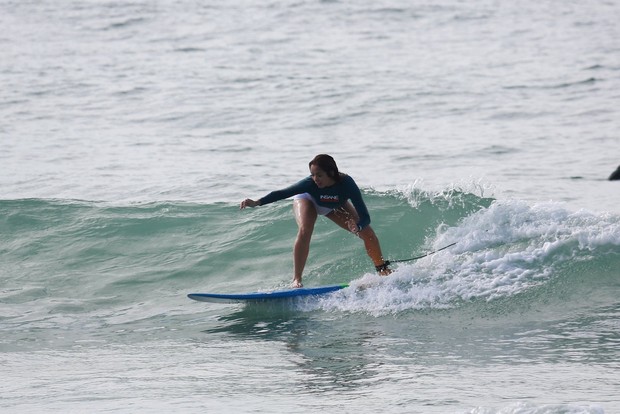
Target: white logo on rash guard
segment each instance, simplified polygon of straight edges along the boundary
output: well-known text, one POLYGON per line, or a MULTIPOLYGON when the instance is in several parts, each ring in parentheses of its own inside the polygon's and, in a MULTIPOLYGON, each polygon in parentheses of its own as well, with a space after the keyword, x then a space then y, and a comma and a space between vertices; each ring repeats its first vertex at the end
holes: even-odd
POLYGON ((338 195, 320 195, 320 200, 321 202, 332 203, 339 203, 339 199, 338 195))

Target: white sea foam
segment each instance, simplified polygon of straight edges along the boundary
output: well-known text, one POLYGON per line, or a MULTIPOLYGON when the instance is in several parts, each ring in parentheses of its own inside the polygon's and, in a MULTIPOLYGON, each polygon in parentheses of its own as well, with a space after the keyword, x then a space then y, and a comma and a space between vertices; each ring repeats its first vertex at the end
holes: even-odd
POLYGON ((375 315, 394 313, 414 309, 433 309, 450 308, 463 301, 479 300, 488 301, 510 297, 547 283, 573 260, 585 260, 592 256, 591 252, 599 248, 620 252, 620 223, 618 217, 605 214, 600 215, 585 211, 571 212, 555 202, 532 206, 520 201, 499 201, 463 220, 458 226, 442 229, 440 234, 428 243, 430 251, 457 241, 455 246, 411 263, 401 264, 389 278, 368 274, 352 283, 350 288, 320 302, 319 306, 325 309, 336 309, 341 311, 366 312, 375 315))

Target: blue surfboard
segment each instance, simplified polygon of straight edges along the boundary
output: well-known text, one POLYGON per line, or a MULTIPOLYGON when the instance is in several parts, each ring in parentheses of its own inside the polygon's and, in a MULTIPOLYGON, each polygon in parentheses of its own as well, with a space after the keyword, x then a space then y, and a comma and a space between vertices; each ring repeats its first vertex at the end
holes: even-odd
POLYGON ((258 302, 263 301, 277 300, 308 296, 322 295, 340 290, 349 286, 346 284, 338 284, 336 285, 331 285, 315 287, 279 290, 264 292, 238 293, 227 294, 219 293, 191 293, 187 295, 190 299, 198 301, 218 303, 258 302))

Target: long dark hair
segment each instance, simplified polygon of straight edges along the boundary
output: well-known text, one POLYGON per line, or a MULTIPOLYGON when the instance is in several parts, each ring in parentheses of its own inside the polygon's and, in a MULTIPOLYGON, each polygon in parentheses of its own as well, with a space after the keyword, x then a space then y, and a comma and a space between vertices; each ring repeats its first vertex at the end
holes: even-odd
POLYGON ((309 169, 313 164, 321 169, 332 179, 337 182, 339 182, 341 178, 341 172, 340 174, 335 161, 330 155, 324 154, 319 154, 314 157, 312 161, 309 162, 309 169))

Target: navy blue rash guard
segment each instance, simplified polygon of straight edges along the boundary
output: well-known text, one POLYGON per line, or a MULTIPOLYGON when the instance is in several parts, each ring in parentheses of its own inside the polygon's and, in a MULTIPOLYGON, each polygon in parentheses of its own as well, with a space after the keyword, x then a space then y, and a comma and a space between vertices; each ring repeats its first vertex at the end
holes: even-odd
POLYGON ((340 181, 329 187, 319 188, 315 183, 310 176, 284 189, 271 192, 267 195, 259 200, 261 205, 267 204, 299 194, 306 193, 310 194, 319 206, 335 209, 344 206, 350 199, 358 214, 360 219, 357 224, 360 230, 370 224, 370 217, 366 206, 362 198, 361 191, 353 179, 349 176, 343 174, 340 181))

